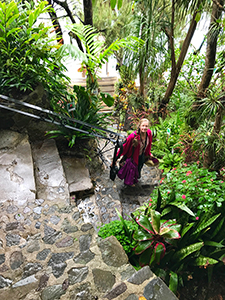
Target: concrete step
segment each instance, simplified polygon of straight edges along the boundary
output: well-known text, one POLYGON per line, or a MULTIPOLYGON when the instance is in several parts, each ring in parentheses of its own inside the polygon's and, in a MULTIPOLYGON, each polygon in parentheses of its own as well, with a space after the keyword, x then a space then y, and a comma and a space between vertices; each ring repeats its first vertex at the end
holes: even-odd
POLYGON ((33 166, 33 162, 30 144, 27 135, 14 132, 7 130, 2 130, 0 133, 0 185, 1 203, 7 202, 11 202, 17 205, 22 205, 27 202, 35 200, 36 196, 36 189, 34 177, 33 166))

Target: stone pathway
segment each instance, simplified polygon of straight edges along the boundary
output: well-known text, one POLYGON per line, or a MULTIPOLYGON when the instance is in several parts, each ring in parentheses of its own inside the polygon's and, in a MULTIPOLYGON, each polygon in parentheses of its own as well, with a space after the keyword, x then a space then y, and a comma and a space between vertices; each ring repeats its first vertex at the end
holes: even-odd
POLYGON ((103 240, 97 237, 98 226, 111 220, 118 218, 115 207, 123 214, 128 214, 145 199, 147 199, 152 188, 152 179, 157 180, 157 170, 145 169, 143 175, 143 179, 140 183, 135 197, 133 190, 126 189, 118 178, 114 182, 109 179, 109 172, 107 168, 92 181, 84 164, 84 160, 73 157, 60 157, 54 140, 47 140, 30 146, 28 136, 8 131, 0 131, 0 172, 1 176, 0 187, 0 300, 12 298, 16 300, 52 300, 56 299, 67 300, 119 299, 136 300, 142 295, 147 299, 154 299, 175 300, 176 298, 168 289, 166 285, 150 271, 149 266, 137 271, 129 264, 127 256, 122 247, 114 237, 103 240))
MULTIPOLYGON (((152 191, 159 183, 161 172, 158 168, 154 167, 147 167, 145 164, 142 170, 142 177, 136 185, 135 187, 132 187, 124 185, 123 181, 116 177, 115 181, 110 181, 109 176, 110 169, 109 167, 112 161, 113 157, 113 152, 112 145, 108 145, 108 150, 106 146, 105 157, 107 161, 107 166, 105 166, 103 171, 95 175, 94 182, 95 186, 95 190, 96 202, 100 210, 100 218, 102 223, 107 223, 114 220, 119 218, 118 217, 115 209, 116 207, 125 219, 129 219, 130 213, 134 211, 138 207, 148 200, 152 191)), ((103 141, 99 141, 101 147, 103 147, 104 143, 103 141)))

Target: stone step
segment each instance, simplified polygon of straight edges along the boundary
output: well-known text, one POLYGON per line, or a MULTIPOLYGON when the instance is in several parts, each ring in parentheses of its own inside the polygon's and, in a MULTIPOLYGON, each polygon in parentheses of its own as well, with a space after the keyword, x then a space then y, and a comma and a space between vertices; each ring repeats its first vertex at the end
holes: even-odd
POLYGON ((59 154, 55 141, 53 139, 43 140, 45 141, 33 143, 32 148, 33 157, 34 163, 34 171, 36 180, 37 196, 38 199, 44 199, 53 201, 62 205, 70 205, 70 197, 69 190, 61 160, 59 154))
POLYGON ((71 156, 61 156, 62 163, 69 188, 69 191, 70 195, 75 195, 79 194, 81 197, 83 192, 84 196, 86 194, 93 194, 93 189, 94 191, 93 185, 91 181, 88 169, 85 166, 85 159, 71 156))
POLYGON ((102 222, 101 217, 100 209, 96 202, 96 198, 94 192, 94 187, 90 177, 89 170, 85 167, 85 158, 79 158, 72 156, 66 156, 62 155, 61 158, 66 177, 69 187, 69 192, 71 196, 72 202, 76 202, 78 209, 82 212, 82 216, 85 223, 91 223, 97 232, 97 227, 101 225, 102 222))
POLYGON ((0 183, 1 203, 7 202, 12 202, 16 205, 23 205, 27 202, 35 200, 36 196, 36 189, 34 177, 33 166, 33 162, 30 144, 27 135, 7 130, 2 130, 0 133, 0 183))

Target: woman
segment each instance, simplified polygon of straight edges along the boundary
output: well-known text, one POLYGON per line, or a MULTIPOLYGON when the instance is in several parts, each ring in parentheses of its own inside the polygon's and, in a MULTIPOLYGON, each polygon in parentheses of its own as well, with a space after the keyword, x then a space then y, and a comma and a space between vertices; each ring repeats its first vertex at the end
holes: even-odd
MULTIPOLYGON (((133 158, 133 161, 136 165, 138 173, 137 177, 141 179, 141 170, 145 161, 145 157, 147 156, 151 156, 152 134, 151 130, 149 128, 149 123, 148 119, 143 118, 145 119, 141 119, 138 125, 137 130, 128 136, 124 144, 123 143, 123 148, 122 153, 120 153, 120 149, 117 153, 117 159, 122 155, 123 157, 121 161, 123 161, 122 162, 128 158, 133 158)), ((138 181, 135 177, 134 183, 138 181)))

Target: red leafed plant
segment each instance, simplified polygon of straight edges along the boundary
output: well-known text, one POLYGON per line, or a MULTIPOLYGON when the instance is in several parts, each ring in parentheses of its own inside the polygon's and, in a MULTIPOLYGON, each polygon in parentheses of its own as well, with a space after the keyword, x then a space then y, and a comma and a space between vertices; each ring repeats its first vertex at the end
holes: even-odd
POLYGON ((164 257, 166 250, 167 246, 171 244, 174 239, 179 239, 180 237, 179 231, 182 225, 176 224, 176 220, 161 220, 161 214, 155 210, 151 210, 150 217, 143 215, 136 218, 136 221, 139 226, 138 230, 134 231, 133 237, 138 243, 134 250, 135 254, 139 255, 139 262, 141 266, 159 264, 160 260, 164 257))

